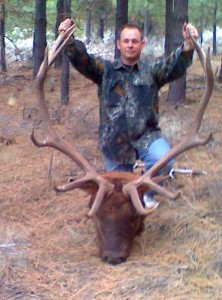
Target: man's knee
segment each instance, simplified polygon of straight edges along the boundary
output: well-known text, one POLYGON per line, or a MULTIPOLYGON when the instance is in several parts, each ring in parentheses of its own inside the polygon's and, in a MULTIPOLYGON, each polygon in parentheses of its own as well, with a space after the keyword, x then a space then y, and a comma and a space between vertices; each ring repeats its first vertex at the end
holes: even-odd
MULTIPOLYGON (((163 138, 161 138, 153 142, 147 151, 141 151, 139 152, 141 160, 145 163, 145 166, 144 171, 146 171, 149 169, 167 153, 170 151, 170 146, 167 141, 163 138)), ((170 160, 156 175, 165 175, 169 173, 173 166, 174 162, 174 160, 170 160)))

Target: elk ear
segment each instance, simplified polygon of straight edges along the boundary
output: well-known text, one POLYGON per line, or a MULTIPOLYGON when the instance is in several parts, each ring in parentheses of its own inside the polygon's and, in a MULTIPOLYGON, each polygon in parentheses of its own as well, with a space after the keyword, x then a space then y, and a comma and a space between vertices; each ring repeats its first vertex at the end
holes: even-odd
MULTIPOLYGON (((90 209, 91 209, 94 203, 98 189, 99 188, 97 184, 93 181, 90 180, 85 182, 78 188, 84 191, 88 194, 91 195, 88 206, 89 208, 90 209)), ((70 177, 69 182, 71 182, 75 181, 75 179, 70 177)))
MULTIPOLYGON (((95 200, 98 189, 98 185, 94 182, 92 181, 88 181, 86 182, 78 188, 84 191, 88 194, 91 195, 88 206, 90 210, 95 200)), ((69 181, 72 182, 75 180, 71 178, 69 181)))

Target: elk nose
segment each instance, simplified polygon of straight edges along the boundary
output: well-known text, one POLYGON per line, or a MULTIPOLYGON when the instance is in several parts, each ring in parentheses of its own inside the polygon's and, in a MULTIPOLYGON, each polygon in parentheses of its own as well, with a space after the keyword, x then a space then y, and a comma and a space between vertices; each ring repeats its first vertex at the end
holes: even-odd
POLYGON ((127 258, 128 257, 115 257, 109 256, 105 256, 101 259, 104 261, 110 264, 115 265, 120 264, 126 262, 127 258))

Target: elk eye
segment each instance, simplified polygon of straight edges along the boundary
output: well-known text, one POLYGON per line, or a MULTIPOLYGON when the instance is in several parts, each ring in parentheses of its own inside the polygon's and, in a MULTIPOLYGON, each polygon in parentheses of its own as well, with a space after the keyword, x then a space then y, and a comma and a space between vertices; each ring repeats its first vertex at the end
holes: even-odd
POLYGON ((70 177, 68 180, 69 183, 74 182, 76 180, 74 178, 70 177))

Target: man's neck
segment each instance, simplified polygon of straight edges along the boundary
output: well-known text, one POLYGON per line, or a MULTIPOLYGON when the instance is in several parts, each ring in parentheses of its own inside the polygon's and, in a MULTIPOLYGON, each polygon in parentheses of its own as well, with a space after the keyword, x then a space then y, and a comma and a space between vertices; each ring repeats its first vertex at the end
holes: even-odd
POLYGON ((122 64, 126 65, 127 66, 133 66, 137 64, 139 59, 133 60, 131 60, 125 59, 121 57, 120 59, 121 59, 122 64))

